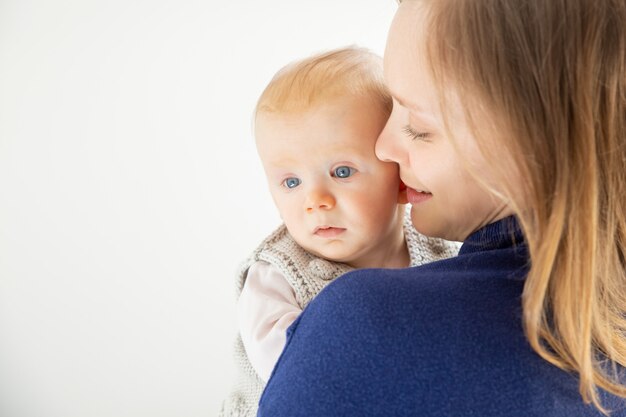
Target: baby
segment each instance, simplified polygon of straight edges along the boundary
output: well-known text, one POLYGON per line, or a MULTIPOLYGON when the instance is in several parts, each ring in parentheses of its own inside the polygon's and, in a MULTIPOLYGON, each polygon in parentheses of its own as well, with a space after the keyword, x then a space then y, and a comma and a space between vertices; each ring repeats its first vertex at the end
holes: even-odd
POLYGON ((286 342, 286 330, 311 300, 332 280, 353 268, 405 268, 453 256, 458 252, 458 244, 424 236, 415 231, 405 211, 406 193, 395 164, 378 160, 375 154, 375 143, 391 112, 392 100, 383 83, 381 58, 365 49, 350 47, 313 56, 286 66, 275 75, 260 97, 255 114, 255 139, 271 193, 284 224, 262 242, 243 267, 238 280, 238 310, 240 334, 235 351, 239 368, 237 385, 223 405, 221 416, 255 416, 261 393, 286 342))

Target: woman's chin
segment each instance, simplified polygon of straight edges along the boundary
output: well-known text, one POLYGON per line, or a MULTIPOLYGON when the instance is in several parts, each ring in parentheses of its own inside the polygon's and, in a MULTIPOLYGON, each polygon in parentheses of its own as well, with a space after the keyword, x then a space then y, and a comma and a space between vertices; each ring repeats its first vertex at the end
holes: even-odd
POLYGON ((416 230, 423 235, 430 237, 440 238, 453 241, 461 241, 465 239, 465 236, 458 236, 458 233, 455 233, 456 229, 453 224, 449 224, 444 217, 438 216, 434 213, 426 213, 412 205, 411 210, 411 221, 416 230))

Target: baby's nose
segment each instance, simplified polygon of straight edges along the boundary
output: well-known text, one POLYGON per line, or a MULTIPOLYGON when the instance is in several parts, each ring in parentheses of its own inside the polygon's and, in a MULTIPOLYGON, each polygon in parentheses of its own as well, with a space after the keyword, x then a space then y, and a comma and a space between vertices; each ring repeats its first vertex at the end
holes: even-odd
POLYGON ((306 207, 306 212, 312 212, 315 210, 322 209, 327 210, 331 209, 335 206, 336 202, 332 194, 325 190, 316 189, 311 191, 308 196, 306 207))

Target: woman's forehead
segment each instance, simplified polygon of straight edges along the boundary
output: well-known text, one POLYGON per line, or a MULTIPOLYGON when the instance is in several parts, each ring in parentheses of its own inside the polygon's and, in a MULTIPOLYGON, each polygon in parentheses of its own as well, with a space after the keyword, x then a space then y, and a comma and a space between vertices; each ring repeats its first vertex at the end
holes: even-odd
POLYGON ((384 73, 385 81, 392 95, 404 107, 411 108, 417 111, 424 110, 424 104, 420 98, 428 98, 433 93, 432 84, 429 80, 429 72, 425 64, 423 23, 422 25, 423 16, 422 7, 418 7, 421 2, 409 1, 401 4, 391 25, 384 55, 384 73))

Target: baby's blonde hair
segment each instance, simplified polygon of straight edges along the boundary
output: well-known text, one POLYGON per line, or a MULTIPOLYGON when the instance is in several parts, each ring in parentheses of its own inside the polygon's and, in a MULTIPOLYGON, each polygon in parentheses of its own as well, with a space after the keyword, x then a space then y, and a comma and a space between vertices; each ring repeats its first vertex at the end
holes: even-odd
POLYGON ((260 113, 274 113, 295 114, 307 111, 319 105, 345 96, 360 97, 380 106, 381 110, 389 116, 392 106, 392 99, 384 84, 381 58, 365 48, 350 46, 317 54, 301 60, 288 64, 276 73, 259 98, 255 112, 255 117, 260 113))

